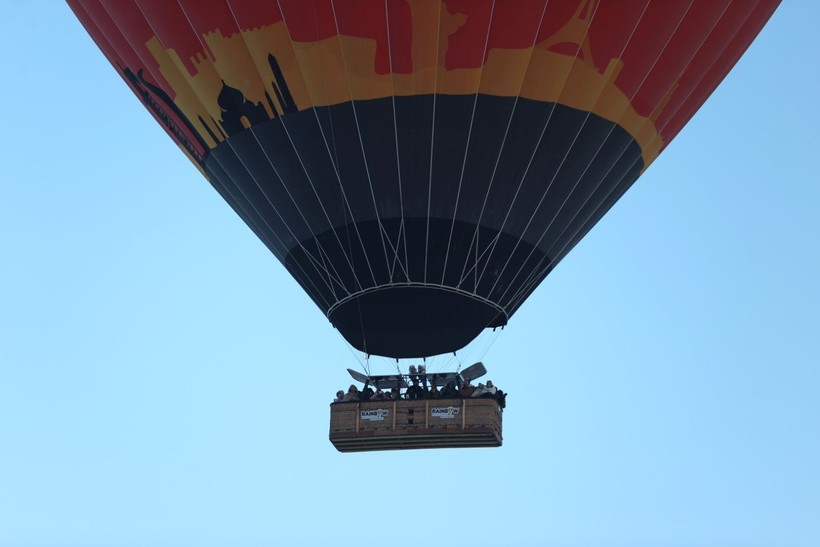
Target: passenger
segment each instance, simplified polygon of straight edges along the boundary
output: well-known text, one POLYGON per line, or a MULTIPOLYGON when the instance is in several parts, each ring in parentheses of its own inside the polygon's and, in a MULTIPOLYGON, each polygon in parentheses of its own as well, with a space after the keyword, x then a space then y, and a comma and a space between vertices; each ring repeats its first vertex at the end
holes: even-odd
POLYGON ((494 397, 496 393, 496 389, 493 385, 492 381, 488 381, 486 385, 480 383, 477 388, 470 397, 494 397))
POLYGON ((350 402, 359 401, 359 395, 358 388, 354 385, 351 384, 346 395, 344 395, 344 402, 350 402))
POLYGON ((498 402, 501 409, 504 409, 506 406, 506 399, 507 393, 503 392, 502 390, 498 389, 496 393, 495 397, 498 402))
POLYGON ((441 395, 436 384, 434 382, 427 394, 427 398, 432 399, 436 399, 440 398, 441 395))
POLYGON ((411 386, 407 389, 405 394, 405 398, 409 400, 413 400, 422 399, 424 394, 422 388, 420 387, 418 378, 413 378, 411 386))
POLYGON ((333 402, 335 403, 339 403, 344 401, 344 397, 345 395, 343 390, 338 390, 336 393, 336 397, 333 402))
POLYGON ((397 387, 393 387, 389 395, 386 394, 385 399, 394 400, 396 400, 400 399, 400 393, 398 388, 397 387))
POLYGON ((425 395, 427 394, 428 390, 428 380, 425 365, 419 365, 418 370, 420 377, 421 381, 422 389, 425 395))
POLYGON ((370 398, 369 396, 369 400, 383 400, 384 398, 384 393, 380 388, 376 390, 376 391, 370 398))
POLYGON ((475 392, 476 388, 470 384, 469 380, 465 380, 461 387, 461 391, 462 397, 468 398, 473 396, 474 391, 475 392))
POLYGON ((367 386, 363 392, 361 396, 361 400, 368 400, 372 399, 375 394, 372 387, 368 386, 367 386))
POLYGON ((455 382, 451 381, 446 384, 444 389, 442 390, 441 395, 442 398, 458 398, 462 396, 456 387, 455 382))

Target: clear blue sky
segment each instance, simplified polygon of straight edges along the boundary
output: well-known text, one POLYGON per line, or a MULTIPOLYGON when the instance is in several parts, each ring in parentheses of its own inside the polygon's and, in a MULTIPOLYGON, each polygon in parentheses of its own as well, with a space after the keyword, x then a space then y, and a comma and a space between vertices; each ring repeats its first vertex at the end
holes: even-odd
MULTIPOLYGON (((5 1, 0 57, 3 72, 0 192, 0 546, 158 546, 420 544, 554 546, 820 546, 820 183, 817 166, 820 149, 820 3, 810 0, 786 1, 726 81, 643 178, 550 276, 498 337, 487 337, 460 358, 466 364, 482 356, 495 383, 509 392, 503 448, 342 455, 328 441, 328 402, 360 362, 309 299, 154 122, 98 51, 64 3, 5 1)), ((388 361, 374 361, 373 370, 391 370, 388 361)))

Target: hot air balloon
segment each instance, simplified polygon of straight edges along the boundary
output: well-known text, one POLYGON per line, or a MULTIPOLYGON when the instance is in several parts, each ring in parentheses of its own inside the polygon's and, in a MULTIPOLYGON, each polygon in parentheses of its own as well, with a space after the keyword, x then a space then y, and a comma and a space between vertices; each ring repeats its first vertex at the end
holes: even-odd
POLYGON ((775 10, 778 0, 277 0, 67 0, 77 17, 126 83, 221 196, 280 261, 348 342, 364 353, 395 358, 418 358, 457 351, 488 327, 503 327, 540 283, 656 159, 728 73, 775 10))

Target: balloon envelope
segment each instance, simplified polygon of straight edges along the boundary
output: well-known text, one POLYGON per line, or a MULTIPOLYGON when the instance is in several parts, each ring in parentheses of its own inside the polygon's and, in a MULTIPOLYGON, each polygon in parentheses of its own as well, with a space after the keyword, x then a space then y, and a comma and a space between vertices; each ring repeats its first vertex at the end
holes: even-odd
POLYGON ((533 290, 614 204, 670 142, 735 64, 776 8, 778 0, 696 0, 689 2, 562 0, 337 0, 258 2, 250 0, 68 0, 79 19, 137 96, 222 196, 288 270, 352 345, 367 353, 398 357, 420 357, 456 351, 488 327, 504 326, 533 290))

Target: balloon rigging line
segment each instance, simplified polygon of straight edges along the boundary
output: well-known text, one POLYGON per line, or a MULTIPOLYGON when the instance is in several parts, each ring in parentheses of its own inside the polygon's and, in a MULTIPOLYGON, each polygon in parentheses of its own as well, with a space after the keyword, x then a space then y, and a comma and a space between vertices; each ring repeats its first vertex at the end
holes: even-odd
MULTIPOLYGON (((239 161, 244 168, 249 177, 254 183, 273 211, 281 221, 286 230, 288 231, 303 251, 308 259, 319 273, 323 270, 329 279, 334 279, 330 273, 304 246, 287 222, 267 195, 262 189, 253 173, 251 173, 243 159, 239 158, 239 161)), ((247 197, 244 192, 236 182, 231 174, 225 171, 223 166, 226 176, 232 180, 236 188, 242 193, 246 200, 257 213, 271 232, 276 233, 270 226, 265 218, 258 210, 253 201, 247 197)), ((328 283, 323 275, 318 277, 323 280, 333 295, 337 297, 331 284, 328 283)), ((236 153, 232 144, 229 140, 224 144, 229 147, 236 156, 236 153)), ((222 167, 221 161, 216 157, 213 159, 222 167)), ((336 282, 342 284, 339 280, 336 282)))
MULTIPOLYGON (((252 201, 247 198, 242 190, 236 183, 233 178, 224 168, 218 158, 214 157, 215 163, 222 169, 225 176, 231 180, 236 188, 240 191, 247 202, 257 213, 269 230, 271 234, 279 240, 283 247, 288 248, 275 232, 270 226, 264 216, 259 213, 252 201)), ((303 272, 314 287, 315 291, 315 298, 321 298, 328 306, 329 304, 322 295, 322 293, 314 283, 312 278, 296 260, 295 262, 303 272)), ((283 225, 291 234, 296 239, 290 228, 281 216, 276 208, 271 205, 272 209, 282 221, 283 225)), ((303 248, 305 254, 312 262, 316 271, 320 273, 317 262, 307 250, 303 248)), ((323 282, 328 283, 322 275, 318 276, 323 282)), ((329 287, 332 293, 332 288, 329 287)), ((229 142, 228 146, 231 146, 229 142)))
MULTIPOLYGON (((398 249, 401 244, 401 239, 405 232, 405 225, 403 211, 396 239, 396 243, 394 247, 390 239, 391 247, 394 251, 393 263, 392 263, 390 271, 390 279, 392 284, 396 269, 397 264, 405 275, 405 281, 410 283, 409 273, 402 262, 399 256, 398 249)), ((408 263, 406 256, 406 237, 404 246, 405 250, 405 263, 408 263)))
MULTIPOLYGON (((247 199, 241 200, 236 197, 232 194, 230 189, 219 181, 211 181, 214 188, 248 226, 274 255, 279 261, 284 261, 286 246, 279 236, 275 233, 255 209, 256 216, 260 216, 260 221, 265 223, 269 230, 271 235, 276 238, 279 244, 277 247, 271 239, 268 234, 259 224, 255 217, 245 208, 252 205, 247 199)), ((221 164, 217 161, 215 167, 219 168, 227 178, 231 178, 222 168, 221 164)))
MULTIPOLYGON (((333 227, 333 223, 323 203, 297 147, 293 141, 285 121, 285 116, 278 117, 285 134, 292 147, 305 174, 306 178, 327 221, 329 226, 335 237, 340 248, 344 254, 345 249, 336 231, 333 227)), ((270 156, 267 150, 257 139, 260 148, 291 199, 296 209, 310 230, 317 247, 323 254, 328 255, 324 250, 318 235, 314 233, 308 221, 303 212, 299 207, 297 200, 293 197, 289 189, 279 174, 274 161, 270 156)), ((330 262, 337 277, 341 280, 341 276, 334 266, 332 260, 330 262)), ((349 259, 345 253, 345 256, 349 266, 354 269, 349 259)), ((256 134, 251 129, 251 132, 256 139, 256 134)), ((345 290, 348 294, 350 290, 345 290)))
MULTIPOLYGON (((543 23, 548 3, 545 1, 539 21, 534 33, 527 63, 522 75, 518 93, 515 97, 508 121, 506 125, 500 148, 496 158, 486 193, 470 245, 471 249, 474 243, 476 250, 475 254, 476 258, 474 266, 470 271, 475 271, 475 278, 474 291, 478 293, 478 262, 480 258, 478 254, 479 244, 478 240, 479 234, 480 220, 483 216, 500 160, 504 150, 511 125, 514 118, 522 90, 528 74, 534 51, 543 23)), ((462 285, 469 273, 465 271, 470 261, 470 253, 468 252, 459 278, 458 287, 462 285)), ((467 154, 466 150, 459 183, 459 192, 465 170, 467 154)), ((450 237, 451 239, 455 221, 455 213, 451 228, 450 237)), ((500 232, 495 235, 491 244, 500 237, 500 232)), ((485 41, 485 60, 487 56, 487 45, 485 41)), ((459 201, 457 196, 455 212, 459 201)), ((488 28, 487 43, 489 38, 489 26, 488 28)), ((448 241, 448 256, 450 246, 448 241)))
POLYGON ((481 83, 488 54, 488 49, 489 39, 492 29, 493 18, 495 11, 495 0, 493 0, 491 7, 487 28, 484 45, 481 51, 482 57, 482 62, 479 68, 478 80, 474 96, 470 120, 469 124, 460 174, 459 178, 450 231, 447 245, 442 273, 441 283, 444 284, 447 272, 447 266, 454 227, 458 211, 458 206, 472 137, 472 133, 475 117, 477 104, 481 90, 481 83))
MULTIPOLYGON (((404 263, 409 269, 409 261, 405 228, 404 208, 401 165, 399 139, 398 124, 396 110, 395 76, 393 69, 392 46, 390 28, 390 21, 389 10, 387 0, 384 0, 384 5, 386 25, 388 58, 391 82, 391 102, 393 113, 393 125, 396 149, 396 161, 397 179, 399 194, 399 208, 401 216, 401 221, 399 231, 399 235, 402 239, 404 243, 404 263)), ((396 252, 393 268, 389 274, 392 282, 395 266, 395 262, 400 260, 396 252)), ((404 269, 406 280, 410 282, 409 271, 404 269)))
POLYGON ((435 138, 436 108, 437 102, 439 59, 441 47, 440 41, 441 27, 441 12, 444 7, 443 2, 439 7, 435 38, 436 42, 436 60, 435 65, 432 104, 431 138, 428 180, 427 212, 425 242, 424 282, 427 283, 427 272, 429 248, 429 239, 431 208, 433 165, 435 138))
MULTIPOLYGON (((329 143, 318 115, 318 110, 313 106, 314 116, 336 177, 345 205, 346 212, 350 213, 351 219, 355 218, 343 185, 338 168, 338 160, 331 151, 329 143)), ((336 229, 331 221, 330 225, 335 237, 342 248, 342 253, 349 266, 356 285, 360 288, 364 287, 359 278, 356 270, 350 259, 351 254, 347 254, 340 240, 336 229)), ((282 17, 294 57, 298 63, 299 57, 296 53, 293 45, 293 41, 284 11, 277 0, 277 6, 282 17)), ((374 283, 376 283, 375 275, 370 264, 369 258, 364 250, 365 246, 357 225, 354 220, 353 226, 363 250, 363 254, 374 283)), ((331 126, 331 135, 333 142, 333 151, 337 150, 333 130, 332 112, 328 107, 328 120, 331 126)), ((311 89, 305 81, 301 70, 298 71, 303 84, 313 103, 317 102, 311 93, 311 89)), ((326 96, 329 96, 326 78, 322 79, 326 96)), ((318 35, 318 26, 314 5, 314 23, 318 35)), ((351 241, 348 227, 346 222, 347 238, 349 246, 351 241)), ((325 61, 323 53, 320 47, 320 56, 323 66, 325 61)))
MULTIPOLYGON (((613 185, 604 197, 598 204, 582 225, 577 229, 570 239, 566 241, 556 256, 565 256, 571 249, 570 244, 574 241, 579 241, 578 234, 582 231, 583 227, 590 218, 594 217, 604 204, 607 203, 609 197, 620 185, 620 181, 619 184, 613 185)), ((540 270, 543 258, 528 276, 524 286, 531 286, 535 282, 537 283, 549 270, 549 266, 540 270)), ((661 132, 672 122, 672 116, 668 116, 666 125, 658 130, 656 135, 650 143, 649 147, 653 146, 660 137, 661 132)), ((690 58, 687 67, 692 63, 695 57, 706 42, 706 37, 704 39, 690 58)), ((522 296, 526 293, 526 289, 522 288, 515 294, 513 298, 519 301, 523 300, 522 296)), ((569 223, 556 240, 551 249, 555 246, 569 226, 569 223)), ((722 54, 732 41, 728 39, 721 53, 722 54)), ((693 87, 698 87, 705 81, 704 77, 693 87)), ((633 169, 640 162, 640 158, 632 165, 633 169)), ((585 202, 584 205, 591 199, 592 195, 590 195, 585 202)), ((580 209, 576 213, 572 220, 580 213, 580 209)), ((721 16, 725 15, 727 9, 725 8, 721 16)), ((717 25, 718 21, 717 19, 712 28, 717 25)), ((601 182, 600 180, 597 187, 600 187, 601 182)), ((671 92, 671 86, 667 92, 671 92)), ((713 63, 717 61, 718 55, 713 63)), ((626 147, 622 153, 626 151, 626 147)))
MULTIPOLYGON (((568 158, 571 154, 579 137, 583 132, 586 125, 591 118, 591 113, 587 112, 571 143, 540 199, 521 234, 525 234, 540 211, 541 206, 552 188, 554 182, 559 176, 568 158)), ((522 263, 517 273, 508 284, 504 294, 509 291, 509 287, 526 265, 530 257, 535 251, 549 228, 561 214, 564 206, 577 188, 592 163, 614 130, 613 126, 598 148, 582 173, 575 178, 575 183, 563 202, 558 208, 543 235, 533 246, 527 257, 522 263)), ((622 57, 628 46, 632 37, 646 11, 648 4, 644 4, 644 8, 633 29, 626 41, 618 58, 622 57)), ((521 239, 519 239, 502 268, 501 273, 505 272, 511 261, 512 256, 520 245, 521 239)), ((599 101, 603 93, 605 85, 609 80, 607 79, 598 91, 598 97, 595 104, 599 101)), ((490 290, 490 294, 494 291, 501 277, 500 273, 490 290)))
MULTIPOLYGON (((252 65, 256 66, 257 70, 255 74, 257 76, 256 80, 258 85, 267 92, 267 87, 261 77, 261 68, 251 53, 251 49, 248 44, 246 35, 240 31, 241 27, 237 15, 230 2, 227 2, 227 8, 231 15, 236 30, 240 37, 242 45, 244 46, 245 57, 250 61, 252 65)), ((329 280, 334 281, 339 285, 342 290, 346 290, 346 287, 341 282, 341 277, 338 271, 333 267, 335 273, 338 279, 333 279, 330 275, 327 268, 327 263, 330 262, 331 266, 333 266, 332 262, 324 260, 328 253, 321 247, 321 245, 317 238, 317 249, 322 259, 322 264, 327 276, 329 280)), ((265 151, 263 147, 256 136, 256 134, 252 131, 255 139, 260 148, 267 158, 277 176, 284 185, 282 180, 274 166, 273 162, 265 151)), ((298 156, 298 152, 293 144, 292 140, 286 126, 285 126, 283 121, 283 127, 298 157, 301 163, 301 157, 298 156)), ((332 229, 333 227, 319 197, 314 188, 314 192, 319 202, 332 229)), ((180 3, 180 6, 188 21, 193 29, 193 24, 188 13, 180 3)), ((338 299, 338 295, 337 295, 332 282, 330 284, 330 290, 334 297, 338 299)), ((275 109, 275 105, 271 103, 272 114, 274 117, 278 114, 275 109)), ((200 38, 200 44, 207 50, 207 44, 203 43, 200 38)), ((282 114, 284 114, 285 106, 281 104, 279 105, 282 109, 282 114)), ((257 184, 262 192, 264 196, 264 193, 261 188, 261 185, 257 184)), ((284 265, 285 261, 280 257, 280 260, 284 265)), ((339 241, 340 247, 342 243, 339 241)), ((307 171, 305 169, 306 174, 307 176, 307 171)), ((253 76, 254 73, 250 74, 253 76)), ((338 234, 337 237, 337 242, 338 240, 338 234)))
MULTIPOLYGON (((356 108, 352 90, 347 72, 344 49, 340 38, 338 39, 339 49, 344 66, 344 71, 347 79, 348 89, 351 99, 351 105, 356 123, 357 131, 363 162, 366 172, 371 195, 373 202, 375 217, 380 230, 380 239, 384 250, 387 269, 392 284, 392 278, 394 267, 391 267, 384 239, 386 235, 389 243, 394 254, 394 265, 397 257, 397 250, 393 245, 379 215, 377 203, 374 190, 371 179, 368 161, 366 155, 366 151, 362 137, 356 108)), ((373 285, 378 286, 379 284, 376 279, 362 240, 363 252, 364 256, 368 263, 373 279, 373 285)), ((339 38, 341 35, 336 17, 335 6, 331 2, 337 34, 339 38)), ((351 218, 358 234, 358 227, 351 209, 351 218)), ((402 264, 402 269, 407 273, 402 264)), ((333 135, 334 142, 335 144, 335 135, 333 135)), ((359 234, 360 242, 362 236, 359 234)))
POLYGON ((543 20, 546 12, 547 3, 545 2, 540 21, 534 35, 529 57, 527 62, 527 66, 524 71, 519 89, 519 94, 515 97, 513 106, 505 130, 501 145, 495 161, 493 169, 476 225, 471 245, 475 244, 476 251, 474 265, 470 270, 465 270, 470 261, 468 252, 462 271, 458 285, 460 287, 470 273, 474 273, 474 289, 477 293, 479 280, 478 274, 479 262, 490 248, 494 248, 501 235, 500 231, 492 238, 489 244, 481 254, 478 254, 479 244, 479 232, 480 222, 483 217, 484 212, 496 175, 498 166, 506 145, 508 135, 518 104, 520 96, 520 92, 523 87, 526 80, 536 43, 543 24, 543 20))
MULTIPOLYGON (((674 31, 668 35, 669 37, 666 42, 660 49, 655 59, 650 67, 646 72, 642 80, 631 97, 629 99, 629 104, 633 101, 640 91, 648 78, 652 70, 664 53, 671 42, 674 35, 679 30, 689 11, 691 8, 692 4, 691 1, 685 12, 681 16, 677 23, 674 31)), ((592 162, 590 162, 587 166, 584 171, 581 175, 576 181, 575 185, 569 193, 562 204, 559 207, 558 212, 554 215, 552 220, 547 226, 544 230, 541 236, 535 244, 527 257, 511 281, 515 281, 521 273, 524 266, 534 251, 544 238, 548 232, 555 220, 563 209, 564 206, 577 188, 580 180, 587 171, 592 162)), ((605 138, 593 156, 593 160, 597 157, 606 142, 612 135, 614 131, 614 124, 610 129, 605 138)), ((704 42, 701 42, 697 49, 693 52, 687 62, 687 66, 697 54, 704 42)), ((501 297, 502 299, 510 289, 512 282, 509 287, 505 290, 501 297)), ((601 178, 596 188, 599 187, 603 179, 601 178)), ((624 52, 629 43, 629 39, 624 48, 624 52)), ((634 29, 633 32, 630 36, 630 40, 634 35, 634 29)), ((642 18, 645 13, 645 10, 641 15, 642 18)), ((530 218, 531 223, 534 217, 534 216, 530 218)), ((640 18, 636 25, 640 23, 640 18)), ((546 195, 546 194, 542 198, 542 202, 546 195)), ((644 123, 652 123, 648 121, 644 123)), ((613 188, 618 186, 616 184, 613 188)), ((587 201, 590 200, 588 196, 587 201)), ((494 284, 493 289, 494 291, 495 286, 494 284)), ((621 54, 623 56, 623 50, 621 54)), ((529 228, 529 222, 527 226, 529 228)), ((625 107, 624 111, 627 109, 625 107)), ((725 13, 725 7, 724 10, 725 13)), ((540 201, 539 204, 540 207, 540 201)))
MULTIPOLYGON (((349 212, 353 219, 353 215, 348 198, 345 192, 337 166, 338 161, 334 159, 334 154, 331 150, 316 108, 309 109, 313 111, 319 131, 326 148, 330 162, 333 167, 345 205, 345 212, 349 212)), ((354 281, 359 288, 363 288, 364 286, 359 279, 355 268, 350 261, 352 254, 348 255, 340 241, 337 230, 331 221, 331 230, 342 248, 342 253, 350 268, 354 281)), ((287 22, 285 18, 285 13, 281 6, 277 0, 277 6, 283 19, 284 25, 288 35, 294 57, 298 63, 299 58, 293 47, 293 42, 287 22)), ((328 108, 328 120, 331 126, 331 135, 334 144, 333 149, 336 150, 335 141, 335 136, 332 131, 333 122, 330 110, 328 108)), ((302 82, 309 95, 312 102, 316 102, 310 88, 302 77, 302 82)), ((375 276, 371 267, 366 253, 363 253, 369 270, 375 285, 375 276)), ((363 251, 365 247, 357 226, 353 225, 363 251)), ((352 244, 349 232, 349 228, 346 223, 348 245, 352 244)), ((328 95, 327 82, 323 78, 323 82, 325 89, 325 95, 328 95)), ((324 57, 320 49, 320 56, 324 65, 324 57)), ((302 76, 302 71, 298 70, 299 77, 302 76)))
POLYGON ((370 369, 369 358, 366 353, 357 351, 342 335, 338 330, 334 329, 343 340, 343 345, 347 347, 358 363, 360 368, 364 371, 367 376, 371 375, 370 369), (361 353, 362 356, 358 355, 361 353))
MULTIPOLYGON (((546 121, 523 172, 512 199, 509 208, 498 232, 502 232, 507 223, 515 205, 520 192, 523 187, 528 174, 546 133, 552 121, 558 101, 555 101, 549 107, 549 114, 546 121)), ((589 23, 585 26, 583 38, 578 44, 575 54, 574 62, 570 67, 561 85, 561 90, 558 95, 559 99, 561 95, 565 92, 567 83, 574 67, 583 48, 583 43, 588 39, 588 33, 597 12, 598 5, 596 4, 591 15, 589 17, 589 23)), ((490 263, 490 258, 493 255, 498 243, 499 239, 496 239, 491 252, 478 278, 478 283, 480 283, 490 263)), ((522 232, 521 236, 517 241, 513 250, 509 255, 507 262, 511 259, 520 242, 526 234, 526 227, 522 232)), ((504 267, 496 276, 496 282, 500 279, 506 267, 506 263, 504 267)), ((549 191, 552 181, 551 181, 545 193, 549 191)), ((536 214, 540 204, 535 208, 536 214)), ((566 159, 565 155, 562 165, 566 159)), ((553 182, 557 173, 553 177, 553 182)))
MULTIPOLYGON (((526 234, 539 212, 542 205, 552 189, 554 183, 559 177, 579 138, 592 116, 591 112, 586 112, 583 121, 577 131, 569 147, 566 151, 558 167, 553 174, 540 199, 523 230, 522 235, 526 234)), ((554 214, 543 234, 533 246, 527 257, 522 263, 517 273, 508 284, 508 290, 511 283, 515 281, 531 256, 553 223, 560 215, 564 206, 580 183, 584 175, 607 141, 614 131, 614 124, 601 142, 583 172, 575 178, 574 185, 554 214)), ((627 48, 632 37, 646 11, 647 4, 636 22, 631 34, 625 43, 618 57, 622 57, 627 48)), ((512 256, 519 247, 521 239, 519 239, 501 270, 502 275, 510 263, 512 256)), ((598 89, 598 96, 594 104, 597 104, 602 96, 608 79, 598 89)), ((489 292, 491 294, 495 289, 500 278, 500 273, 489 292)), ((609 79, 613 77, 610 72, 609 79)))
MULTIPOLYGON (((321 243, 317 235, 314 231, 287 185, 279 174, 274 161, 270 156, 266 149, 259 140, 255 132, 251 128, 250 132, 253 136, 260 150, 268 161, 271 168, 299 214, 312 236, 315 242, 320 255, 322 258, 323 268, 329 278, 335 280, 349 295, 349 292, 341 281, 341 276, 332 261, 329 262, 336 277, 331 275, 325 264, 324 256, 328 256, 321 243)), ((281 125, 299 160, 304 170, 309 184, 313 190, 319 204, 330 226, 332 227, 332 223, 322 203, 304 164, 290 136, 290 134, 284 121, 284 117, 280 116, 279 118, 281 125)), ((252 178, 268 201, 273 206, 272 202, 262 188, 262 186, 250 172, 250 169, 246 168, 252 178)), ((342 244, 337 236, 337 241, 344 251, 342 244)), ((300 241, 300 246, 304 247, 300 241)), ((332 291, 335 297, 335 291, 332 291)))
MULTIPOLYGON (((351 222, 345 222, 345 227, 350 255, 352 258, 352 241, 349 224, 353 225, 362 248, 364 257, 375 286, 376 282, 375 275, 366 252, 365 247, 356 223, 354 215, 342 183, 340 174, 338 168, 338 157, 333 155, 339 153, 336 144, 335 132, 333 130, 332 112, 328 107, 328 120, 331 125, 331 135, 333 142, 333 149, 334 153, 331 153, 330 147, 319 119, 317 109, 313 108, 319 130, 325 143, 325 146, 338 181, 341 192, 346 205, 345 213, 345 217, 350 213, 351 222)), ((367 343, 361 308, 361 302, 357 300, 357 308, 362 336, 363 346, 366 351, 367 343)), ((347 254, 345 257, 351 268, 352 273, 360 290, 364 288, 358 279, 355 269, 347 254)), ((322 78, 326 96, 329 96, 327 85, 327 78, 322 78)), ((315 4, 314 5, 314 25, 318 36, 318 23, 316 19, 315 4)), ((368 357, 366 371, 369 376, 369 359, 368 357)), ((324 56, 320 49, 320 55, 324 65, 324 56)), ((335 227, 331 226, 331 227, 336 235, 335 227)), ((331 309, 330 305, 326 309, 331 309)), ((342 249, 344 254, 346 250, 342 249)), ((327 316, 331 314, 328 311, 327 316)), ((291 45, 293 44, 291 37, 291 45)))
POLYGON ((368 184, 373 204, 374 215, 380 230, 380 238, 384 253, 386 269, 390 272, 390 263, 384 239, 384 235, 385 231, 379 214, 379 210, 372 182, 369 165, 367 160, 366 151, 363 140, 356 107, 356 101, 350 81, 347 66, 347 61, 344 48, 342 41, 334 2, 331 0, 330 4, 337 35, 336 35, 343 66, 343 70, 351 99, 350 103, 352 108, 360 147, 368 184))
MULTIPOLYGON (((615 190, 615 189, 620 187, 620 182, 617 184, 612 186, 605 196, 595 207, 591 214, 587 216, 584 225, 587 223, 590 218, 593 218, 603 205, 607 202, 609 197, 615 190)), ((542 259, 535 267, 531 273, 527 276, 525 285, 531 286, 533 277, 536 279, 542 278, 545 272, 549 270, 549 267, 543 270, 540 269, 543 259, 542 259)), ((569 227, 574 219, 578 216, 586 203, 591 199, 592 195, 591 193, 582 205, 564 229, 558 236, 550 249, 554 248, 557 243, 569 227)), ((564 255, 569 251, 567 249, 573 241, 578 241, 577 235, 583 230, 583 224, 581 227, 577 228, 571 239, 565 242, 562 248, 557 256, 564 255)), ((691 64, 706 41, 705 37, 693 54, 690 57, 687 63, 687 67, 691 64)), ((654 142, 658 139, 663 128, 657 129, 657 135, 649 145, 651 147, 654 142)), ((514 294, 514 299, 520 299, 521 290, 514 294)), ((647 78, 645 78, 638 87, 636 93, 637 96, 637 93, 647 78)), ((631 166, 634 168, 639 164, 640 158, 631 166)), ((671 92, 674 87, 674 85, 667 90, 667 94, 671 92)), ((603 177, 596 187, 595 191, 600 187, 603 177)), ((721 18, 726 12, 726 7, 721 14, 721 18)), ((717 24, 718 20, 715 20, 712 29, 717 24)), ((626 147, 622 152, 621 157, 626 151, 626 147)), ((668 120, 672 120, 671 116, 668 120)), ((549 255, 549 250, 546 254, 549 255)))
MULTIPOLYGON (((327 268, 324 257, 327 254, 320 243, 310 224, 299 207, 295 199, 279 174, 274 162, 258 139, 255 133, 251 130, 250 132, 253 136, 260 150, 268 161, 273 172, 288 196, 290 198, 308 230, 316 241, 317 249, 321 258, 321 267, 328 279, 335 281, 344 290, 349 294, 341 280, 341 277, 331 261, 330 265, 333 270, 333 275, 327 268)), ((306 248, 290 227, 288 227, 284 217, 280 214, 270 198, 262 187, 260 183, 242 158, 234 151, 235 154, 245 169, 247 173, 271 207, 286 226, 307 256, 318 266, 319 262, 306 248)), ((331 283, 329 287, 335 298, 339 299, 331 283)), ((226 141, 228 146, 233 150, 233 146, 230 141, 226 141)), ((287 130, 283 123, 283 128, 288 135, 287 130)), ((312 182, 308 179, 308 180, 312 187, 312 182)))

